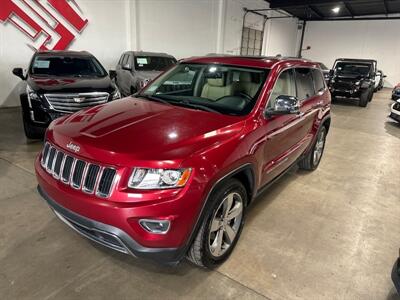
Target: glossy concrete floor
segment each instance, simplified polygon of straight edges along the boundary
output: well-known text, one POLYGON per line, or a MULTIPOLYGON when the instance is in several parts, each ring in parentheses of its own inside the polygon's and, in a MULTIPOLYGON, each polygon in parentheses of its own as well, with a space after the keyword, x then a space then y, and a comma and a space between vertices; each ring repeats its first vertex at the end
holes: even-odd
POLYGON ((0 110, 0 299, 161 299, 196 298, 219 299, 229 298, 246 299, 397 299, 390 278, 390 272, 400 246, 400 126, 388 120, 390 90, 385 90, 376 94, 367 109, 344 103, 336 103, 333 107, 333 119, 324 156, 318 170, 312 173, 292 171, 259 198, 249 211, 246 225, 236 249, 230 259, 217 270, 209 271, 198 269, 185 262, 173 268, 134 259, 98 246, 79 236, 56 218, 35 190, 36 184, 32 166, 34 157, 41 148, 41 142, 27 142, 24 137, 18 108, 0 110))

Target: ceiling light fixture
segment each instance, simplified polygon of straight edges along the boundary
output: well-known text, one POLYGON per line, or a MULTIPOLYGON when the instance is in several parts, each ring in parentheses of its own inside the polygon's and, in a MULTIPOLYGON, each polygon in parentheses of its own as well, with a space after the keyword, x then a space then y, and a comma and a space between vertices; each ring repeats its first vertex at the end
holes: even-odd
POLYGON ((340 10, 340 7, 335 7, 331 10, 336 14, 338 14, 340 10))

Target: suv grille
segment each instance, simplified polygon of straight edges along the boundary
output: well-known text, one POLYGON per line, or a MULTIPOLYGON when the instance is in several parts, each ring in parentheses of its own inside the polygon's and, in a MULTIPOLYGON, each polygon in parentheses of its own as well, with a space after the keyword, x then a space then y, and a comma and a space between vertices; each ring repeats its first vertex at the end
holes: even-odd
POLYGON ((80 110, 84 108, 106 103, 109 97, 109 93, 101 92, 95 92, 91 93, 59 94, 46 94, 44 95, 51 107, 56 111, 64 113, 72 113, 80 110))
POLYGON ((72 156, 57 149, 49 143, 46 143, 42 152, 41 164, 44 169, 55 178, 77 190, 81 190, 86 193, 91 194, 95 193, 98 197, 105 198, 110 196, 116 176, 116 170, 109 167, 103 167, 99 165, 90 163, 72 156))

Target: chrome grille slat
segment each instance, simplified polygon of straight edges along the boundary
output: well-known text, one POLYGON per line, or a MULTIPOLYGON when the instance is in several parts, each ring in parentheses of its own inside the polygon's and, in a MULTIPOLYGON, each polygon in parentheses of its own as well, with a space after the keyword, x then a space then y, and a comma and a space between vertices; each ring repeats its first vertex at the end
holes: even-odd
POLYGON ((60 174, 61 167, 64 157, 64 156, 63 152, 59 151, 58 150, 54 165, 53 172, 53 177, 58 178, 59 178, 60 174))
POLYGON ((43 168, 56 179, 70 186, 75 189, 80 190, 86 193, 91 194, 95 193, 96 196, 103 198, 108 198, 111 194, 114 187, 117 172, 114 168, 101 166, 96 164, 90 163, 84 160, 76 158, 53 146, 48 143, 46 143, 42 152, 42 156, 41 160, 43 168))
POLYGON ((72 178, 71 184, 73 188, 78 189, 81 187, 81 183, 83 178, 83 174, 85 170, 86 164, 87 163, 81 160, 76 160, 74 171, 72 178))
POLYGON ((87 172, 83 186, 83 191, 87 193, 93 193, 97 182, 98 175, 100 170, 100 166, 92 164, 91 163, 88 167, 87 172))
POLYGON ((42 166, 44 166, 46 164, 48 155, 49 153, 50 144, 48 143, 46 143, 43 149, 42 153, 42 157, 41 162, 42 166))
POLYGON ((65 94, 46 94, 44 95, 48 102, 51 107, 55 110, 61 112, 68 113, 72 113, 84 108, 106 103, 109 98, 109 93, 94 92, 92 93, 87 93, 65 94), (83 100, 80 102, 76 102, 73 98, 80 98, 83 100))
POLYGON ((96 195, 100 197, 107 197, 109 194, 112 188, 114 179, 115 178, 116 170, 111 168, 105 168, 102 173, 101 178, 98 185, 96 195))
POLYGON ((46 161, 46 169, 50 174, 52 171, 53 162, 56 151, 57 150, 53 147, 51 147, 49 152, 48 157, 46 161))
POLYGON ((68 184, 69 182, 70 177, 71 173, 71 169, 73 164, 73 158, 70 156, 66 156, 63 168, 62 176, 61 178, 64 183, 68 184))

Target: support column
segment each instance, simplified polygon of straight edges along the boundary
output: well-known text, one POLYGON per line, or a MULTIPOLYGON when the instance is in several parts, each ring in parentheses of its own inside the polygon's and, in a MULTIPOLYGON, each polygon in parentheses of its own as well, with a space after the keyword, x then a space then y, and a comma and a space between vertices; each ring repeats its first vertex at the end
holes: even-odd
POLYGON ((216 46, 217 44, 216 51, 218 53, 224 53, 224 42, 225 34, 226 14, 226 8, 227 4, 226 0, 219 0, 218 7, 218 16, 217 37, 217 41, 216 46))

